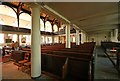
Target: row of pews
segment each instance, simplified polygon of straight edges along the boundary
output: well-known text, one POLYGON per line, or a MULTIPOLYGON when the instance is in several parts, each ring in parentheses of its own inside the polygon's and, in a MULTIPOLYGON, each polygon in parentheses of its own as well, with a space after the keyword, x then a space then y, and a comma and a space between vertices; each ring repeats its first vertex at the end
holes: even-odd
MULTIPOLYGON (((41 66, 42 72, 46 74, 55 78, 64 80, 65 81, 77 81, 81 80, 88 81, 92 81, 94 78, 94 56, 95 42, 89 42, 87 43, 86 41, 86 43, 79 45, 71 44, 72 46, 72 48, 65 48, 65 44, 50 45, 46 46, 42 46, 41 51, 42 52, 41 55, 41 66)), ((24 57, 26 53, 23 51, 24 52, 20 51, 15 52, 14 50, 12 57, 13 56, 14 61, 19 64, 19 61, 24 60, 24 57), (18 58, 18 54, 17 52, 19 52, 19 56, 18 58)), ((30 53, 29 50, 28 52, 30 53)))
POLYGON ((101 42, 101 46, 104 51, 104 52, 109 59, 112 63, 118 72, 119 74, 120 72, 120 43, 114 42, 101 42))

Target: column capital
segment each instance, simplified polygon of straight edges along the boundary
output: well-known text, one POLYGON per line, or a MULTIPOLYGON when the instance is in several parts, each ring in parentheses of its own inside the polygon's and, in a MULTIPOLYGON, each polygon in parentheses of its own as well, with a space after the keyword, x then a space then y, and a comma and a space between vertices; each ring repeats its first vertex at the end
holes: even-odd
POLYGON ((79 32, 81 30, 77 30, 76 28, 76 32, 79 32))
POLYGON ((32 8, 36 7, 40 8, 41 4, 40 4, 36 2, 33 3, 32 2, 30 7, 32 8))
POLYGON ((29 3, 25 3, 30 9, 33 8, 37 7, 36 8, 38 7, 39 9, 41 6, 42 1, 41 3, 39 2, 40 3, 34 2, 27 2, 29 3))
POLYGON ((63 25, 70 25, 71 27, 71 23, 66 23, 63 25))

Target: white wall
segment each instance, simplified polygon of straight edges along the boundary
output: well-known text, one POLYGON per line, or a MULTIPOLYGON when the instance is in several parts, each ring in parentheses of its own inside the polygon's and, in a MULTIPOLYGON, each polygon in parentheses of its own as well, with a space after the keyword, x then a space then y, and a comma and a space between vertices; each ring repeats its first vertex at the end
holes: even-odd
POLYGON ((58 43, 59 42, 58 37, 59 36, 54 36, 54 43, 58 43))
POLYGON ((96 45, 101 45, 101 41, 109 41, 110 38, 109 37, 108 33, 105 33, 101 34, 89 34, 88 36, 88 40, 86 41, 91 42, 92 42, 92 38, 94 38, 94 42, 96 42, 96 45), (106 35, 106 39, 105 37, 106 35))
POLYGON ((81 43, 87 42, 87 36, 85 32, 81 32, 81 43))
POLYGON ((4 34, 2 33, 0 33, 0 47, 4 45, 4 34))
POLYGON ((118 42, 118 29, 115 29, 111 31, 110 34, 110 40, 113 42, 118 42))

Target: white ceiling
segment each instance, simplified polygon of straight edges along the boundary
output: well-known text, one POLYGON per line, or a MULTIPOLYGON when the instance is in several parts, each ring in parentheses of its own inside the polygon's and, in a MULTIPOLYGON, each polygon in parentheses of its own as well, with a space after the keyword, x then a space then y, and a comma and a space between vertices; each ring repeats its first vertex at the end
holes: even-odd
POLYGON ((47 3, 43 3, 48 6, 57 12, 61 15, 68 19, 70 22, 76 25, 81 29, 87 32, 88 33, 107 33, 111 31, 113 29, 117 28, 118 26, 118 3, 116 2, 51 2, 47 3))

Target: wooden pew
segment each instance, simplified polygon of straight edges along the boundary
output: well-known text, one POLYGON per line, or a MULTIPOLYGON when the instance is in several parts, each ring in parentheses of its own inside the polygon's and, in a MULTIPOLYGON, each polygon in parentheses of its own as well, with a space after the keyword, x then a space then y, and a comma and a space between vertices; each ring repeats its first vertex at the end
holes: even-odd
POLYGON ((75 57, 80 58, 91 59, 92 58, 92 54, 88 53, 82 53, 74 52, 70 52, 58 51, 53 51, 52 54, 57 55, 65 56, 70 57, 75 57))
POLYGON ((65 56, 61 56, 49 54, 42 54, 42 62, 43 66, 42 64, 42 70, 46 71, 47 72, 51 73, 58 76, 62 78, 62 70, 64 63, 65 65, 66 57, 65 56), (43 65, 43 63, 44 63, 44 64, 43 65))
POLYGON ((47 72, 48 72, 58 76, 62 79, 69 81, 76 81, 83 80, 88 81, 90 75, 89 71, 90 73, 90 60, 86 59, 77 58, 73 57, 69 57, 56 55, 50 54, 42 54, 42 65, 44 62, 44 66, 43 64, 42 67, 46 73, 47 72), (66 62, 66 61, 68 57, 69 60, 66 62), (65 67, 66 64, 67 64, 66 68, 62 68, 65 67))
POLYGON ((89 81, 90 73, 89 74, 90 68, 90 60, 86 59, 77 58, 69 57, 67 67, 67 74, 66 72, 67 75, 65 77, 66 80, 71 81, 89 81))
POLYGON ((12 51, 12 53, 11 58, 15 61, 13 62, 19 63, 17 62, 24 59, 24 55, 25 53, 21 51, 12 51))
POLYGON ((59 50, 62 51, 73 52, 86 53, 93 53, 93 50, 84 49, 74 48, 67 48, 59 50))

